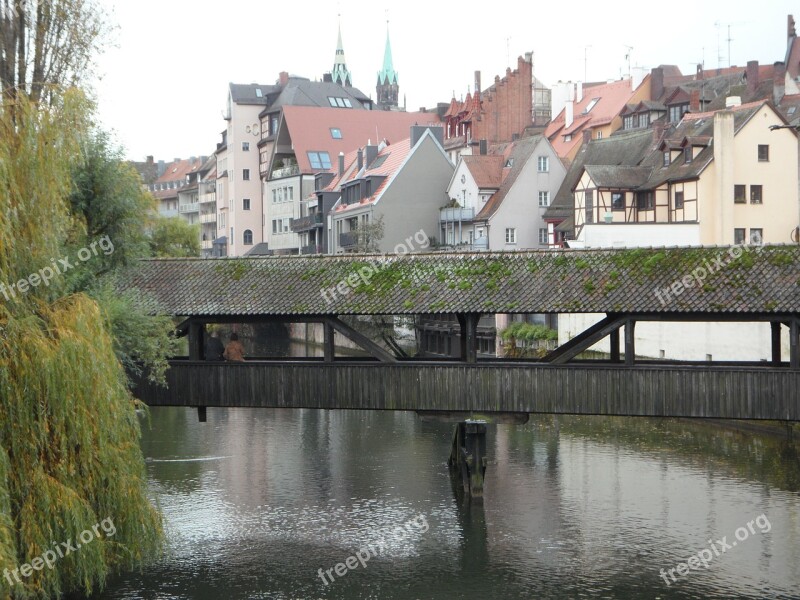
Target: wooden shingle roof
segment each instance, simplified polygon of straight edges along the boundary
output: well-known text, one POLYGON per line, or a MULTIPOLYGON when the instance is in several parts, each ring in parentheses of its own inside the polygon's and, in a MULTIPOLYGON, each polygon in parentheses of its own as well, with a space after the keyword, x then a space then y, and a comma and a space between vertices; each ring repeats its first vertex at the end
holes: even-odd
POLYGON ((726 247, 543 251, 505 253, 366 255, 216 259, 162 259, 141 262, 119 285, 121 291, 135 292, 149 313, 180 316, 432 314, 466 312, 491 313, 558 313, 605 312, 643 314, 725 313, 741 315, 800 314, 800 246, 726 247), (686 278, 695 282, 676 294, 674 285, 686 278))

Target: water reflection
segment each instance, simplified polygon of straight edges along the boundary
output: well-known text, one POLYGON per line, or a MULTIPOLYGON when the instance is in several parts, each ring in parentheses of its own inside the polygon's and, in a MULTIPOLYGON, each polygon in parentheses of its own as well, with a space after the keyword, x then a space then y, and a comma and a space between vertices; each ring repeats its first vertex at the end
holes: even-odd
POLYGON ((152 428, 142 439, 153 497, 165 513, 171 550, 165 558, 144 572, 117 577, 99 598, 296 599, 613 598, 668 598, 793 597, 800 588, 800 469, 797 443, 685 422, 625 418, 538 417, 525 426, 490 426, 485 498, 482 504, 458 502, 454 496, 446 462, 451 439, 451 425, 419 421, 412 413, 348 411, 209 409, 207 424, 196 423, 194 411, 175 408, 152 409, 152 428), (755 535, 668 587, 658 572, 672 567, 724 536, 733 541, 736 529, 763 513, 770 519, 772 531, 755 535), (324 586, 317 571, 334 567, 362 547, 377 542, 385 530, 400 525, 421 514, 431 526, 427 532, 387 540, 381 555, 324 586))

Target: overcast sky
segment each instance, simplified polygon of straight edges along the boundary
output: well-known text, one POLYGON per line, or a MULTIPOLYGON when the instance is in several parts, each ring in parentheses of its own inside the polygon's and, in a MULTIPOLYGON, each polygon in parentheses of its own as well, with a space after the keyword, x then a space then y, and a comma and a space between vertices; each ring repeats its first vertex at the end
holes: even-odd
POLYGON ((110 9, 112 19, 118 26, 114 43, 99 60, 97 89, 101 119, 106 127, 115 131, 129 158, 142 161, 147 154, 163 159, 211 154, 225 125, 221 116, 228 82, 273 84, 282 70, 316 80, 333 67, 339 12, 347 64, 355 86, 374 98, 377 73, 382 63, 388 15, 395 70, 399 73, 400 93, 410 111, 465 95, 472 86, 474 70, 481 70, 484 89, 525 51, 534 52, 534 74, 548 86, 560 80, 607 80, 627 74, 629 49, 631 66, 653 67, 665 63, 678 65, 685 74, 693 72, 697 63, 704 61, 707 68, 743 64, 752 59, 768 65, 785 57, 787 14, 800 15, 800 2, 770 0, 758 3, 736 0, 649 4, 605 0, 561 2, 496 2, 497 10, 486 12, 493 3, 404 1, 255 2, 248 0, 227 0, 210 4, 186 0, 97 0, 110 9), (732 39, 728 56, 728 25, 732 39))

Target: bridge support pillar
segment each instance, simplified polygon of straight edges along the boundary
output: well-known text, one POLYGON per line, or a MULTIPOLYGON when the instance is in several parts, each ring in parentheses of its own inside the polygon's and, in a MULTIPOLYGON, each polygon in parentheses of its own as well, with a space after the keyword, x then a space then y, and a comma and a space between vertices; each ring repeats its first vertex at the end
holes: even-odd
POLYGON ((774 321, 770 323, 771 327, 771 344, 772 364, 776 366, 780 366, 782 358, 781 355, 781 335, 782 323, 774 321))
POLYGON ((610 358, 611 362, 615 363, 619 363, 621 361, 620 350, 620 336, 619 329, 615 329, 609 334, 610 338, 610 358))
POLYGON ((795 318, 790 322, 790 368, 795 369, 800 369, 800 321, 795 318))
POLYGON ((461 480, 464 493, 473 498, 479 498, 483 497, 484 480, 486 465, 486 438, 487 424, 482 421, 465 421, 457 424, 450 455, 448 462, 452 476, 461 480))
POLYGON ((204 356, 204 342, 205 326, 201 323, 193 320, 189 325, 188 337, 189 353, 190 360, 203 360, 204 356))
POLYGON ((628 317, 625 323, 624 329, 625 345, 625 364, 632 367, 635 363, 635 338, 634 334, 636 321, 628 317))

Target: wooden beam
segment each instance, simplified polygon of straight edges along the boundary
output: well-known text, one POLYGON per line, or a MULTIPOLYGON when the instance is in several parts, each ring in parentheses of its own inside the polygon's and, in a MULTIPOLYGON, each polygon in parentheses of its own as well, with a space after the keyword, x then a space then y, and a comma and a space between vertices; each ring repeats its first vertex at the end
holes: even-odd
POLYGON ((189 345, 189 360, 204 360, 204 337, 205 329, 204 325, 196 321, 192 320, 189 324, 189 337, 188 341, 189 345))
POLYGON ((323 319, 323 323, 328 325, 360 346, 371 355, 382 362, 397 362, 396 358, 383 348, 336 317, 327 317, 323 319))
POLYGON ((633 366, 635 363, 635 336, 634 334, 636 321, 632 318, 627 318, 625 321, 625 366, 633 366))
POLYGON ((609 315, 597 323, 569 341, 554 350, 544 357, 542 361, 554 364, 564 364, 608 335, 613 331, 617 330, 626 322, 626 318, 616 315, 609 315))
POLYGON ((620 349, 620 336, 619 329, 615 329, 609 334, 610 342, 610 359, 612 363, 617 363, 621 362, 620 349))
POLYGON ((779 322, 771 322, 771 340, 772 364, 778 366, 781 364, 781 332, 782 324, 779 322))
POLYGON ((335 359, 335 331, 331 324, 327 322, 322 323, 324 335, 324 362, 333 362, 335 359))
POLYGON ((469 364, 473 364, 477 363, 477 352, 478 348, 477 339, 477 326, 480 315, 473 313, 468 313, 464 314, 458 314, 457 317, 461 330, 460 340, 461 342, 461 350, 460 355, 462 361, 469 364))
POLYGON ((795 369, 800 369, 800 319, 794 318, 790 324, 790 368, 795 369))

